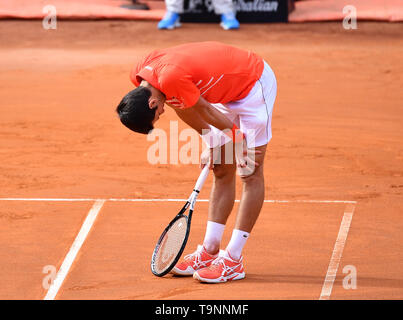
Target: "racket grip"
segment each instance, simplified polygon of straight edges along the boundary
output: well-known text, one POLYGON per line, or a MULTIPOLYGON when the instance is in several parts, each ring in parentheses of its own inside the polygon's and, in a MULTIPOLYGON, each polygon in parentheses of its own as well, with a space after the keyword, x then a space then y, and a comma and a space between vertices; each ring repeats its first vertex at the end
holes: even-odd
POLYGON ((209 169, 207 164, 202 170, 194 188, 194 190, 199 191, 200 191, 203 186, 204 183, 209 173, 209 169))

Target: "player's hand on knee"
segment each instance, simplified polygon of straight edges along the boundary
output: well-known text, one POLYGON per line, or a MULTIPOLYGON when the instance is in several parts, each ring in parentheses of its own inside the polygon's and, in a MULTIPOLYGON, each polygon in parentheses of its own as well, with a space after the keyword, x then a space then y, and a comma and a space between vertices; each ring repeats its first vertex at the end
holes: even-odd
POLYGON ((261 151, 254 148, 247 148, 246 140, 245 139, 240 143, 235 143, 235 156, 237 165, 237 169, 238 173, 241 177, 245 177, 253 174, 256 168, 260 165, 256 160, 256 155, 262 153, 261 151))

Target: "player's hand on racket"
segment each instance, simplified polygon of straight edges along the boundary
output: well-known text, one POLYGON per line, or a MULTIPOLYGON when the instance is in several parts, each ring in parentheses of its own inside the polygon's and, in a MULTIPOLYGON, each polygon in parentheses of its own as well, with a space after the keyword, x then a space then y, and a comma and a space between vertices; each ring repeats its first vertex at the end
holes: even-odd
POLYGON ((200 160, 200 168, 203 169, 206 165, 208 166, 210 170, 214 168, 214 164, 218 163, 218 161, 220 157, 220 148, 218 147, 214 148, 207 148, 202 152, 200 160))

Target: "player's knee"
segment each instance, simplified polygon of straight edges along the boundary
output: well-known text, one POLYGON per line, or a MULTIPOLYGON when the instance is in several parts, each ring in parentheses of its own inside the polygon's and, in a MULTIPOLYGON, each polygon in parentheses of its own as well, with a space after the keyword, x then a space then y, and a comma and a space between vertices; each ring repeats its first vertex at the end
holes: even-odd
POLYGON ((243 183, 250 184, 262 183, 264 180, 263 171, 258 168, 254 168, 254 170, 249 172, 245 172, 239 173, 240 176, 243 183))

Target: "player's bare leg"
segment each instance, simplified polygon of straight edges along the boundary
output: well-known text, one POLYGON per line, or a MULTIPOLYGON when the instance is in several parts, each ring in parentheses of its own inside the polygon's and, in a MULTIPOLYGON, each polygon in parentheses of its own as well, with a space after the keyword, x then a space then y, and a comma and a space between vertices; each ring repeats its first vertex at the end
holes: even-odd
POLYGON ((233 163, 226 164, 224 157, 224 147, 222 147, 221 152, 221 164, 215 164, 213 170, 214 176, 214 180, 210 196, 209 216, 209 220, 219 223, 225 224, 233 208, 235 200, 235 188, 236 178, 235 173, 236 169, 236 165, 233 163))
MULTIPOLYGON (((209 230, 206 232, 205 247, 209 253, 214 254, 218 252, 224 226, 233 208, 235 200, 236 163, 226 163, 225 154, 225 147, 221 147, 221 164, 214 164, 214 181, 210 197, 210 202, 208 220, 215 223, 222 225, 222 230, 215 233, 218 233, 217 241, 208 236, 209 230)), ((257 152, 255 155, 255 162, 259 164, 251 175, 245 177, 241 177, 243 184, 243 188, 241 200, 236 219, 235 232, 241 231, 248 235, 251 231, 260 213, 263 204, 265 187, 264 182, 263 168, 265 153, 267 145, 256 147, 257 152)), ((211 228, 221 228, 218 224, 211 228)), ((241 249, 242 246, 235 244, 236 247, 241 249)), ((232 242, 229 246, 232 247, 232 242)))
POLYGON ((237 261, 241 259, 243 248, 247 241, 255 223, 260 213, 264 200, 265 191, 263 169, 264 158, 267 145, 255 148, 255 162, 259 164, 259 165, 255 167, 253 173, 247 176, 241 176, 243 187, 241 199, 236 219, 236 223, 230 240, 227 246, 226 251, 233 260, 237 261))
POLYGON ((263 173, 265 152, 266 152, 267 145, 263 145, 255 149, 261 151, 261 153, 255 153, 255 161, 259 164, 251 175, 246 177, 241 177, 243 184, 243 189, 236 220, 235 229, 241 230, 250 233, 260 213, 264 200, 265 192, 264 177, 263 173))
MULTIPOLYGON (((214 254, 219 251, 221 238, 224 227, 233 208, 235 200, 236 166, 233 160, 226 164, 225 153, 225 146, 221 146, 221 161, 219 164, 215 164, 213 169, 214 179, 212 189, 210 195, 210 202, 208 214, 208 224, 214 221, 215 225, 212 228, 223 229, 217 231, 218 235, 216 240, 209 238, 209 229, 207 231, 204 245, 209 253, 214 254)), ((211 228, 209 224, 207 228, 211 228)))
MULTIPOLYGON (((245 278, 245 272, 243 264, 242 250, 259 215, 264 199, 264 193, 265 189, 264 184, 263 167, 266 145, 256 148, 255 158, 255 162, 259 164, 255 169, 252 174, 246 177, 242 177, 243 189, 240 206, 238 211, 235 228, 233 231, 231 239, 225 251, 220 251, 218 258, 212 262, 210 266, 205 268, 200 269, 193 274, 193 278, 202 282, 215 283, 221 283, 226 281, 239 280, 245 278)), ((212 199, 215 196, 220 197, 219 191, 224 191, 224 185, 219 185, 212 195, 212 199)), ((211 214, 221 215, 216 209, 213 202, 210 207, 211 209, 211 214)), ((226 222, 229 213, 225 216, 220 216, 226 222)), ((225 202, 230 200, 221 197, 220 200, 225 202)), ((231 172, 225 171, 229 176, 231 172)), ((231 174, 235 179, 235 174, 231 174)))

